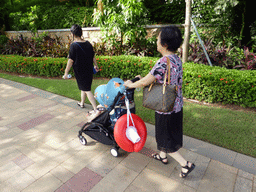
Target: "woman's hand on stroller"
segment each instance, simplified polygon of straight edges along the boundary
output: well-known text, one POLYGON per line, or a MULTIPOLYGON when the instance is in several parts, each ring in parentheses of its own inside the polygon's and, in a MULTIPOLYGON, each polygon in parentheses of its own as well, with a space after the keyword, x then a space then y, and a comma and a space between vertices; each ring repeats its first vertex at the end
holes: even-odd
POLYGON ((139 80, 142 78, 141 75, 137 75, 136 77, 135 75, 135 78, 139 78, 139 80))
POLYGON ((127 80, 124 84, 124 86, 130 88, 134 88, 130 86, 132 85, 132 84, 137 81, 141 79, 142 77, 139 75, 137 75, 134 79, 130 80, 127 80))
POLYGON ((130 87, 133 82, 130 80, 128 80, 124 82, 124 86, 130 88, 130 87))

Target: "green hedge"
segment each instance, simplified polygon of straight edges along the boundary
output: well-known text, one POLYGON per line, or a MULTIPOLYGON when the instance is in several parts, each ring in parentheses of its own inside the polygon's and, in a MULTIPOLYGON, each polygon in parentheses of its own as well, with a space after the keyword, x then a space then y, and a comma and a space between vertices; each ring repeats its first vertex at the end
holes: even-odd
MULTIPOLYGON (((26 57, 15 55, 0 55, 0 70, 8 72, 14 72, 41 76, 54 77, 58 77, 63 75, 67 62, 68 58, 62 58, 40 57, 26 57)), ((132 78, 138 74, 145 75, 149 72, 150 68, 152 68, 157 59, 158 58, 147 57, 125 56, 102 56, 100 57, 96 57, 97 62, 100 70, 95 76, 100 77, 119 77, 123 79, 128 79, 132 78)), ((72 69, 69 73, 74 76, 72 69)))
POLYGON ((204 100, 205 101, 210 103, 217 102, 222 102, 225 104, 235 104, 240 105, 246 107, 256 107, 256 70, 243 70, 228 69, 215 66, 216 67, 212 67, 200 64, 191 63, 187 63, 183 65, 184 69, 183 80, 183 93, 184 97, 189 98, 196 99, 200 101, 204 100))
POLYGON ((27 74, 34 75, 51 77, 55 77, 63 75, 67 61, 67 59, 66 58, 62 58, 38 57, 26 57, 10 55, 0 55, 0 70, 2 70, 8 72, 14 72, 22 74, 27 74))
MULTIPOLYGON (((249 70, 243 71, 218 67, 212 67, 200 64, 190 63, 185 63, 183 66, 183 97, 194 99, 211 103, 217 102, 221 102, 229 104, 235 104, 247 107, 256 107, 256 70, 249 70)), ((19 73, 51 77, 58 77, 63 76, 67 61, 67 58, 52 58, 44 57, 40 58, 36 57, 27 57, 8 55, 0 55, 0 70, 8 72, 15 72, 19 73)), ((101 70, 94 76, 101 77, 119 77, 123 79, 129 79, 139 74, 145 76, 154 65, 158 58, 152 57, 120 56, 98 56, 96 59, 101 70)), ((72 69, 70 74, 74 75, 72 69)))

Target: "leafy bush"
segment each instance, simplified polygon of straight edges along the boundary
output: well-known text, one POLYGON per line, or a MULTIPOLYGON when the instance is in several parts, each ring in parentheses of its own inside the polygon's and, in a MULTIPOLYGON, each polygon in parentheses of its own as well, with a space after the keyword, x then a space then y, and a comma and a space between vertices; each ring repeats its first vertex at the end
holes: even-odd
POLYGON ((256 54, 252 52, 251 52, 248 50, 250 49, 245 47, 244 50, 244 57, 242 60, 241 58, 240 65, 236 65, 234 68, 246 69, 249 70, 256 69, 256 54))
MULTIPOLYGON (((215 45, 213 42, 214 38, 207 38, 203 36, 202 37, 202 38, 204 42, 204 46, 208 54, 211 61, 214 66, 219 66, 224 67, 228 69, 242 69, 251 70, 256 69, 256 54, 252 52, 250 52, 248 48, 241 49, 237 47, 233 47, 225 45, 224 43, 222 44, 215 45)), ((208 61, 200 44, 196 39, 192 38, 190 45, 188 61, 204 64, 208 65, 208 61)))
MULTIPOLYGON (((218 102, 223 102, 223 103, 240 105, 246 107, 256 107, 256 71, 252 70, 235 70, 218 67, 212 67, 204 65, 192 63, 185 63, 183 66, 183 97, 194 99, 211 103, 218 102)), ((34 57, 10 56, 0 55, 0 70, 4 71, 35 75, 52 77, 63 76, 68 58, 50 58, 46 57, 42 58, 34 57)), ((151 69, 159 58, 153 57, 119 56, 101 56, 96 58, 100 71, 95 75, 98 77, 119 77, 123 79, 130 79, 139 74, 145 76, 151 69)), ((70 74, 74 75, 72 69, 70 74)))
POLYGON ((16 56, 12 55, 12 56, 8 55, 8 56, 1 55, 0 58, 0 70, 2 70, 8 72, 13 72, 23 74, 37 75, 40 76, 55 77, 63 75, 67 61, 67 59, 65 58, 60 58, 56 59, 48 57, 41 58, 35 57, 28 57, 16 56))
POLYGON ((73 24, 78 24, 83 27, 93 26, 92 19, 93 8, 81 7, 74 7, 66 6, 62 5, 64 6, 55 6, 48 9, 44 12, 42 14, 42 21, 40 22, 39 29, 55 29, 70 28, 73 24))
POLYGON ((96 58, 100 70, 97 74, 97 76, 102 77, 119 77, 123 79, 128 79, 133 78, 137 75, 139 74, 143 76, 144 76, 149 73, 149 72, 154 65, 158 58, 146 57, 127 56, 121 55, 123 56, 111 56, 113 57, 105 56, 101 56, 96 58))
POLYGON ((123 50, 126 46, 126 45, 130 46, 135 45, 144 41, 145 43, 145 38, 147 34, 146 29, 142 26, 148 23, 147 14, 148 12, 144 5, 142 1, 131 1, 123 0, 115 1, 103 0, 98 2, 98 7, 93 14, 94 18, 93 20, 96 25, 99 26, 104 33, 103 39, 104 39, 103 43, 108 42, 113 45, 117 50, 117 55, 123 54, 123 50))
POLYGON ((169 2, 158 0, 153 0, 155 1, 149 0, 143 0, 143 2, 145 6, 149 12, 148 16, 150 21, 153 23, 158 23, 156 24, 163 23, 167 23, 178 24, 185 23, 185 8, 186 4, 185 1, 176 0, 168 1, 169 2))
POLYGON ((55 38, 48 37, 48 33, 41 33, 43 34, 30 38, 23 38, 23 36, 21 36, 17 39, 10 39, 2 48, 2 50, 0 46, 0 53, 5 54, 12 54, 25 56, 40 57, 67 57, 69 49, 70 43, 67 44, 63 43, 62 39, 56 35, 55 38))
MULTIPOLYGON (((10 39, 4 46, 0 47, 0 53, 5 54, 13 54, 25 56, 42 57, 44 56, 49 57, 67 57, 71 40, 69 40, 69 43, 65 44, 60 37, 56 36, 53 38, 49 37, 48 32, 43 32, 42 34, 36 35, 31 38, 27 38, 22 36, 16 39, 10 39)), ((156 44, 156 37, 151 37, 153 38, 146 39, 139 41, 139 40, 131 46, 129 44, 125 44, 121 50, 120 47, 120 42, 116 39, 114 42, 104 41, 96 43, 92 43, 97 56, 98 55, 113 56, 125 54, 126 55, 149 56, 160 56, 157 51, 156 44)))
POLYGON ((2 46, 8 42, 8 37, 7 37, 4 35, 0 35, 0 46, 2 46))
MULTIPOLYGON (((0 70, 11 72, 21 73, 35 75, 43 76, 52 77, 62 76, 64 72, 68 58, 55 58, 45 57, 41 58, 35 57, 26 57, 10 55, 4 56, 6 55, 0 55, 0 70)), ((157 59, 157 58, 146 57, 124 56, 115 56, 111 57, 107 56, 102 56, 100 57, 96 57, 97 62, 100 70, 95 76, 102 77, 119 77, 123 79, 127 79, 132 78, 138 74, 145 75, 150 71, 157 59)), ((74 75, 74 74, 71 69, 71 74, 74 75)))
POLYGON ((224 68, 218 67, 212 67, 204 65, 192 63, 186 63, 182 66, 184 67, 183 80, 183 96, 187 98, 198 99, 196 100, 205 101, 211 103, 217 102, 221 102, 229 104, 235 104, 243 106, 252 107, 256 107, 256 71, 247 70, 247 71, 232 70, 224 68))
POLYGON ((69 5, 56 5, 46 4, 44 5, 37 5, 29 7, 26 12, 18 12, 10 13, 11 30, 15 30, 18 31, 23 30, 27 30, 35 32, 36 30, 53 29, 70 28, 74 24, 78 24, 84 27, 91 26, 93 25, 92 20, 93 7, 89 8, 85 7, 73 7, 69 5))
POLYGON ((104 40, 93 44, 94 50, 97 55, 112 56, 123 55, 127 55, 146 56, 160 56, 159 52, 157 52, 156 38, 155 36, 150 38, 146 39, 137 40, 136 42, 131 45, 128 44, 122 45, 122 50, 120 47, 121 42, 116 39, 113 41, 108 41, 104 40))

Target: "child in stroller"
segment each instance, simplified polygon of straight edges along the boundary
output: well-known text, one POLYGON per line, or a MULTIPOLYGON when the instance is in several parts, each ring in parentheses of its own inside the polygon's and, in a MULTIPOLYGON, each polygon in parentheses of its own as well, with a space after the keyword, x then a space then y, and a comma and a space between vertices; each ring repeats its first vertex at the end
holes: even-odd
MULTIPOLYGON (((102 106, 98 109, 102 112, 89 122, 85 123, 80 130, 78 136, 81 144, 86 145, 87 141, 82 134, 83 133, 89 136, 93 139, 97 141, 106 145, 111 145, 115 146, 111 149, 111 154, 116 157, 119 155, 118 149, 120 148, 115 140, 114 135, 114 128, 117 121, 120 117, 127 113, 127 105, 126 103, 128 100, 130 112, 135 114, 134 93, 134 89, 126 89, 123 85, 124 82, 118 78, 114 78, 109 81, 107 85, 102 85, 96 88, 95 92, 95 96, 97 100, 102 106)), ((132 80, 134 82, 140 79, 136 78, 132 80)))

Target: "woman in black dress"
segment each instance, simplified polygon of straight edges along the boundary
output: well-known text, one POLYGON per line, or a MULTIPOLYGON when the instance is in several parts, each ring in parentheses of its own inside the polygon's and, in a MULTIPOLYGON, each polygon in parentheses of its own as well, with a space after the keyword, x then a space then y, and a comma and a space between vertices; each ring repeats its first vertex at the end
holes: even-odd
POLYGON ((157 147, 160 152, 159 153, 151 154, 153 158, 160 161, 165 164, 168 164, 167 157, 167 153, 177 161, 182 167, 180 177, 185 178, 195 167, 195 165, 184 159, 178 151, 182 147, 183 143, 183 108, 182 85, 182 73, 183 75, 182 63, 179 57, 175 53, 182 43, 182 38, 180 30, 176 27, 171 26, 162 28, 159 34, 157 42, 157 50, 161 53, 163 57, 158 60, 155 65, 149 73, 143 78, 140 77, 140 80, 134 83, 130 81, 125 82, 125 86, 132 88, 142 87, 150 84, 156 80, 160 83, 163 83, 166 71, 167 63, 167 56, 170 60, 171 66, 171 84, 174 84, 178 86, 178 93, 175 102, 174 106, 173 111, 166 113, 155 111, 155 132, 157 147))
POLYGON ((94 54, 93 48, 90 42, 86 41, 81 38, 82 34, 82 28, 78 25, 73 25, 71 28, 71 33, 73 37, 73 42, 70 47, 67 65, 65 71, 63 78, 66 79, 70 69, 73 67, 78 86, 81 91, 81 102, 76 103, 82 108, 84 108, 84 103, 87 95, 88 98, 93 107, 94 111, 92 112, 97 112, 97 107, 95 98, 91 91, 91 87, 93 76, 93 63, 95 66, 96 70, 98 70, 98 68, 94 54))

